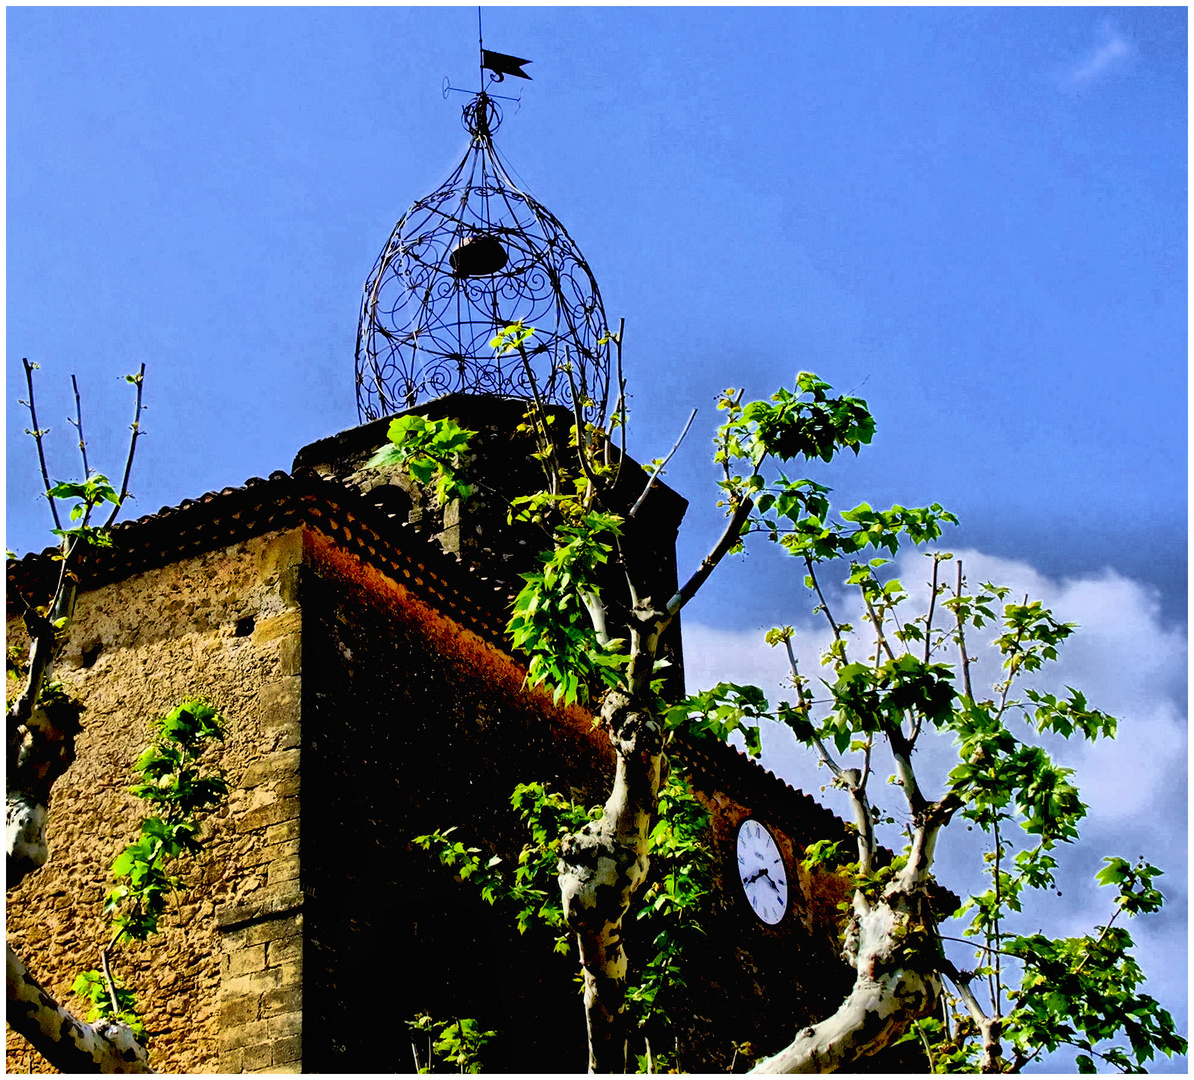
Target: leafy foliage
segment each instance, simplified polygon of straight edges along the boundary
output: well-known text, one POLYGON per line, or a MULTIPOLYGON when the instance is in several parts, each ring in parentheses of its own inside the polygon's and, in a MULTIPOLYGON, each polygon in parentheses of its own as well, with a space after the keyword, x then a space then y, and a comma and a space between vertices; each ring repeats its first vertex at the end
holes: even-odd
MULTIPOLYGON (((228 784, 219 775, 206 772, 200 760, 206 749, 223 738, 222 720, 215 709, 200 700, 187 700, 153 722, 154 740, 139 756, 134 766, 141 780, 129 790, 153 808, 154 813, 141 821, 140 835, 117 856, 110 868, 117 885, 108 893, 103 909, 115 934, 104 955, 124 938, 143 942, 157 931, 171 895, 177 897, 184 884, 172 869, 177 858, 203 849, 197 815, 218 805, 228 793, 228 784)), ((102 1010, 97 1015, 135 1016, 133 993, 109 982, 100 971, 86 971, 79 976, 73 988, 102 1010), (111 1008, 114 997, 120 1009, 111 1008)))
POLYGON ((76 500, 69 510, 69 519, 79 524, 66 528, 55 528, 50 531, 64 541, 79 541, 94 547, 111 547, 111 540, 107 529, 90 525, 91 516, 95 510, 106 502, 119 507, 121 499, 117 491, 103 474, 95 473, 82 482, 63 481, 51 486, 46 493, 48 497, 67 500, 76 500))
POLYGON ((493 1031, 481 1031, 480 1026, 475 1019, 439 1021, 424 1013, 419 1013, 414 1020, 405 1022, 413 1034, 426 1034, 429 1049, 427 1066, 420 1064, 418 1070, 420 1074, 447 1071, 463 1073, 478 1073, 482 1071, 480 1056, 485 1044, 497 1034, 493 1031), (437 1069, 435 1065, 441 1065, 446 1068, 437 1069))
POLYGON ((143 1022, 136 1008, 135 994, 115 981, 113 986, 117 1008, 113 1009, 112 996, 101 972, 97 971, 86 971, 78 975, 70 990, 86 999, 90 1005, 85 1022, 93 1023, 101 1019, 110 1019, 122 1022, 129 1026, 138 1040, 144 1044, 148 1039, 143 1022))
MULTIPOLYGON (((668 1012, 685 986, 683 958, 703 934, 698 915, 711 887, 710 854, 705 842, 708 816, 683 776, 674 771, 660 791, 658 818, 650 835, 651 880, 635 913, 639 936, 650 943, 648 958, 627 989, 627 1004, 634 1025, 641 1029, 667 1030, 668 1012)), ((461 880, 473 884, 486 902, 507 908, 521 933, 536 923, 555 931, 555 950, 573 956, 573 940, 565 925, 559 892, 555 882, 563 838, 601 816, 601 807, 583 808, 540 783, 518 784, 510 801, 531 834, 512 868, 499 856, 485 857, 481 850, 456 839, 456 827, 416 837, 413 843, 432 853, 461 880)))
POLYGON ((709 690, 693 694, 663 710, 664 729, 669 732, 678 732, 692 739, 709 739, 725 742, 736 732, 743 737, 749 755, 756 758, 761 752, 759 721, 768 715, 768 702, 757 687, 721 682, 709 690))
POLYGON ((414 480, 423 485, 433 484, 437 503, 442 506, 454 500, 469 498, 473 487, 464 481, 464 465, 469 441, 476 433, 463 428, 450 419, 433 420, 411 414, 393 419, 388 429, 389 444, 379 449, 366 463, 369 468, 400 466, 406 469, 414 480))
POLYGON ((514 645, 530 656, 526 682, 531 686, 545 685, 552 690, 555 702, 588 701, 591 687, 618 686, 628 657, 622 650, 625 642, 619 638, 602 645, 593 626, 588 606, 600 599, 601 589, 597 580, 599 569, 608 563, 620 532, 620 519, 614 515, 589 511, 575 525, 565 524, 556 527, 554 548, 540 554, 541 569, 521 575, 525 583, 514 602, 512 616, 506 628, 514 645))
MULTIPOLYGON (((724 390, 717 407, 726 415, 714 439, 722 506, 730 520, 723 537, 690 580, 658 612, 636 602, 632 569, 620 546, 638 507, 607 506, 610 454, 606 432, 578 420, 565 445, 543 412, 530 416, 547 482, 544 491, 518 500, 510 513, 542 527, 552 541, 518 595, 508 629, 516 645, 530 657, 528 682, 551 689, 557 702, 585 702, 596 691, 617 686, 657 719, 673 758, 682 741, 742 736, 751 754, 759 753, 759 723, 770 715, 817 755, 852 802, 857 857, 849 860, 842 844, 811 843, 804 865, 832 868, 854 883, 844 940, 848 955, 860 932, 861 913, 888 903, 894 960, 954 980, 953 1015, 908 1018, 907 1038, 922 1042, 935 1069, 1017 1070, 1064 1042, 1080 1049, 1079 1066, 1093 1068, 1094 1057, 1120 1069, 1137 1069, 1155 1053, 1185 1052, 1170 1015, 1138 989, 1141 978, 1126 932, 1109 924, 1084 937, 1059 939, 1014 933, 1011 923, 1035 891, 1055 888, 1061 846, 1076 841, 1085 812, 1071 770, 1053 760, 1040 737, 1112 738, 1117 724, 1070 687, 1065 698, 1021 683, 1055 660, 1074 628, 1028 597, 1017 601, 991 582, 969 592, 959 561, 954 586, 940 581, 951 554, 932 551, 929 608, 910 615, 908 591, 890 571, 891 560, 906 548, 935 543, 957 518, 938 504, 876 508, 865 502, 834 512, 830 487, 783 471, 792 460, 827 462, 870 443, 876 426, 865 403, 802 371, 793 390, 781 389, 766 401, 743 402, 743 390, 724 390), (771 709, 758 689, 725 683, 676 703, 665 703, 644 677, 659 634, 722 558, 757 532, 800 561, 805 583, 832 632, 817 689, 797 668, 793 626, 772 629, 766 639, 788 653, 796 699, 771 709), (946 957, 944 941, 914 900, 929 888, 936 837, 956 816, 986 839, 982 862, 989 886, 967 898, 960 910, 979 965, 962 972, 946 957), (882 753, 892 758, 891 782, 906 802, 909 843, 894 859, 881 858, 874 829, 895 819, 875 805, 867 789, 882 753), (940 735, 953 740, 958 758, 936 798, 922 791, 913 762, 920 740, 940 735), (617 564, 629 581, 635 610, 622 612, 629 638, 610 637, 603 571, 617 564), (989 693, 973 690, 969 644, 978 632, 993 634, 1003 671, 989 693), (834 616, 820 581, 825 569, 843 570, 861 617, 858 628, 834 616), (561 465, 565 449, 576 452, 579 468, 561 465), (1001 1056, 1000 1031, 1012 1054, 1001 1056), (974 991, 986 984, 985 1007, 974 991), (1125 1035, 1131 1051, 1112 1043, 1125 1035)), ((704 885, 699 806, 670 784, 660 794, 649 845, 656 869, 636 912, 652 934, 653 951, 627 995, 633 1016, 644 1030, 666 1016, 668 994, 683 981, 682 949, 698 931, 704 885)), ((561 932, 564 916, 551 882, 562 839, 602 813, 575 807, 537 785, 525 785, 514 796, 533 833, 513 873, 444 832, 418 838, 447 865, 479 885, 486 900, 512 904, 521 931, 536 919, 561 932)), ((1120 888, 1116 914, 1156 911, 1162 903, 1152 866, 1109 859, 1099 881, 1120 888)), ((522 353, 531 329, 513 325, 496 335, 494 348, 522 353)), ((420 428, 411 443, 439 439, 436 428, 420 428)), ((443 475, 438 456, 423 480, 443 475)), ((562 931, 555 947, 571 947, 562 931)))

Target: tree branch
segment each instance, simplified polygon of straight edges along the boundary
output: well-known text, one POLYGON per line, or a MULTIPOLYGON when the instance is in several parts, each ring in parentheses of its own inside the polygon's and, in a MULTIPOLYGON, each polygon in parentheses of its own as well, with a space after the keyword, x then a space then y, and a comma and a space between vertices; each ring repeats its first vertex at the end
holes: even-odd
POLYGON ((128 1025, 112 1020, 101 1020, 94 1024, 86 1024, 76 1019, 38 984, 12 948, 8 945, 6 969, 7 991, 7 1021, 12 1028, 27 1039, 50 1064, 64 1073, 143 1073, 149 1071, 146 1050, 138 1043, 128 1025))
POLYGON ((689 602, 725 555, 739 540, 742 527, 754 506, 753 499, 746 495, 734 510, 724 532, 716 545, 685 584, 668 602, 666 611, 669 618, 674 616, 689 602))
POLYGON ((639 508, 655 485, 658 476, 677 451, 686 436, 691 425, 697 414, 698 410, 694 407, 680 435, 664 459, 659 462, 652 472, 642 493, 631 508, 627 515, 628 519, 634 517, 639 508))
POLYGON ((566 365, 565 370, 567 375, 572 398, 572 410, 574 419, 577 457, 582 471, 590 486, 591 491, 600 498, 604 495, 605 491, 602 483, 592 470, 585 448, 585 426, 581 415, 577 389, 570 366, 566 365))
MULTIPOLYGON (((963 684, 966 696, 970 701, 974 701, 970 678, 969 660, 966 650, 964 634, 964 621, 962 617, 960 607, 955 609, 957 623, 958 641, 961 657, 963 676, 963 684)), ((957 559, 957 581, 955 593, 955 600, 961 601, 963 582, 962 559, 957 559)))
POLYGON ((807 553, 804 557, 806 567, 819 601, 820 608, 825 615, 831 627, 835 640, 840 641, 841 637, 840 628, 833 618, 819 584, 811 558, 807 553))
POLYGON ((136 387, 136 399, 134 419, 131 429, 132 433, 120 490, 117 501, 103 527, 108 528, 112 524, 128 493, 128 485, 134 458, 137 441, 140 435, 140 419, 143 409, 142 400, 145 366, 142 362, 139 373, 133 377, 136 387))
POLYGON ((35 403, 32 373, 36 365, 30 364, 26 357, 22 359, 26 376, 29 397, 26 403, 29 410, 33 427, 29 432, 35 439, 45 494, 49 502, 55 528, 61 529, 61 523, 54 498, 48 494, 53 485, 49 477, 44 451, 43 440, 43 432, 38 425, 35 403))

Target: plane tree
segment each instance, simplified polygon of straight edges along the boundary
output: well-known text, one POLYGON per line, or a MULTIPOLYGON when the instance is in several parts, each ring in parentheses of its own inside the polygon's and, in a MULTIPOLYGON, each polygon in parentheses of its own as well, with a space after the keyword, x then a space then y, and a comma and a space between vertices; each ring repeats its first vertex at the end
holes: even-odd
MULTIPOLYGON (((90 1003, 89 1016, 81 1020, 43 988, 11 945, 6 944, 7 1021, 52 1065, 66 1073, 127 1073, 148 1071, 147 1035, 137 1012, 134 995, 114 972, 116 951, 124 941, 144 941, 156 932, 168 898, 183 885, 172 869, 176 859, 201 847, 197 815, 219 803, 227 792, 226 783, 201 762, 205 748, 223 735, 217 710, 199 701, 185 701, 153 723, 153 738, 133 767, 139 783, 131 789, 147 806, 139 836, 118 855, 111 868, 114 882, 103 907, 113 935, 99 957, 99 969, 80 972, 71 989, 90 1003)), ((28 649, 10 648, 8 664, 6 787, 7 890, 9 894, 50 859, 47 832, 53 789, 75 759, 75 739, 81 730, 81 707, 56 675, 56 665, 71 630, 79 585, 93 551, 111 545, 110 528, 129 495, 128 485, 141 425, 144 369, 126 377, 136 392, 130 442, 119 490, 89 463, 78 384, 74 380, 75 426, 82 471, 80 480, 52 481, 45 454, 46 429, 39 426, 34 390, 34 364, 24 360, 28 408, 46 498, 59 544, 53 559, 56 573, 47 595, 24 595, 10 584, 10 600, 20 610, 28 638, 28 649)))
MULTIPOLYGON (((514 879, 444 832, 418 839, 476 884, 490 902, 512 901, 522 924, 536 912, 576 941, 588 1028, 590 1072, 623 1072, 640 983, 624 947, 623 922, 635 907, 675 798, 661 800, 673 733, 724 739, 737 730, 757 753, 759 721, 766 716, 786 725, 826 768, 851 805, 853 848, 816 842, 804 854, 805 864, 833 867, 853 888, 842 931, 842 956, 855 972, 853 987, 838 1009, 753 1066, 758 1072, 814 1072, 844 1069, 900 1040, 916 1039, 935 1070, 1019 1071, 1062 1044, 1078 1048, 1077 1066, 1138 1070, 1157 1053, 1185 1053, 1171 1016, 1142 989, 1129 933, 1115 919, 1160 909, 1155 866, 1109 857, 1098 881, 1115 891, 1109 922, 1076 939, 1014 932, 1014 917, 1035 893, 1055 887, 1059 849, 1077 839, 1084 810, 1070 770, 1052 760, 1041 737, 1112 739, 1116 724, 1075 690, 1060 698, 1029 685, 1075 629, 1029 598, 1018 600, 993 583, 972 590, 951 554, 928 550, 928 609, 914 616, 889 564, 902 549, 933 544, 956 518, 941 506, 873 508, 866 503, 834 514, 828 486, 790 473, 793 462, 832 461, 871 442, 875 424, 866 404, 806 372, 767 400, 745 401, 742 390, 725 390, 717 403, 724 416, 713 441, 726 524, 699 564, 670 597, 646 595, 649 568, 636 560, 638 516, 669 456, 651 463, 647 485, 629 506, 613 496, 625 453, 625 395, 617 334, 619 395, 605 422, 586 423, 574 384, 572 428, 563 435, 536 392, 525 422, 536 435, 545 480, 542 491, 513 500, 510 518, 536 523, 545 533, 544 551, 514 603, 508 633, 528 658, 528 684, 545 686, 563 701, 590 700, 616 755, 615 777, 604 807, 554 814, 550 829, 522 802, 536 838, 514 879), (769 706, 758 690, 725 684, 680 702, 665 700, 659 675, 663 633, 723 560, 757 535, 790 553, 832 637, 817 688, 798 667, 791 626, 772 629, 767 639, 788 652, 794 701, 769 706), (949 913, 934 909, 936 847, 942 831, 961 820, 971 828, 990 886, 963 902, 965 963, 938 925, 949 913), (884 817, 871 793, 883 760, 905 806, 905 844, 895 859, 882 858, 877 826, 884 817), (957 762, 934 791, 918 776, 913 753, 929 739, 952 740, 957 762), (971 665, 984 633, 1002 658, 1002 677, 990 691, 972 687, 971 665), (857 628, 832 608, 823 578, 838 571, 857 596, 857 628), (558 903, 537 903, 550 873, 555 873, 558 903), (610 567, 625 585, 608 588, 610 567)), ((468 433, 450 421, 409 416, 394 421, 373 465, 403 465, 445 501, 468 497, 468 433)), ((494 338, 495 349, 518 354, 534 388, 525 345, 533 331, 516 323, 494 338)))

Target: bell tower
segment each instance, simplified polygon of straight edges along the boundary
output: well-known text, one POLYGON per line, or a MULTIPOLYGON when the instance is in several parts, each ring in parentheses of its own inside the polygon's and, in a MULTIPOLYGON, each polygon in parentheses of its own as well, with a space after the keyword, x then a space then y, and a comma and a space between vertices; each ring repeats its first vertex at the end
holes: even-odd
MULTIPOLYGON (((511 503, 544 486, 538 443, 523 421, 530 404, 563 436, 577 419, 604 426, 610 401, 610 335, 597 281, 573 239, 552 212, 516 185, 493 140, 503 118, 492 82, 520 72, 526 61, 481 49, 482 87, 463 106, 462 119, 471 139, 464 155, 443 185, 411 206, 396 224, 365 281, 356 341, 355 376, 360 426, 303 447, 293 462, 359 492, 404 535, 432 541, 502 593, 516 592, 551 538, 540 526, 510 519, 511 503), (400 468, 370 469, 365 463, 386 440, 390 418, 411 411, 433 418, 450 417, 475 433, 466 472, 475 492, 468 501, 440 506, 400 468), (515 322, 532 332, 514 352, 495 349, 494 338, 515 322)), ((627 528, 621 549, 640 566, 650 596, 671 596, 677 586, 675 540, 688 502, 659 482, 627 528)), ((648 483, 647 473, 627 457, 609 494, 613 508, 633 507, 648 483)), ((679 620, 663 640, 675 690, 683 690, 679 620)), ((606 595, 629 611, 625 574, 611 566, 606 595)))
MULTIPOLYGON (((515 185, 493 140, 502 119, 496 95, 483 88, 463 107, 463 122, 471 141, 459 165, 439 188, 410 207, 395 226, 366 281, 357 336, 355 372, 359 418, 363 421, 384 417, 448 393, 487 394, 571 406, 574 392, 586 420, 603 421, 610 383, 608 331, 599 289, 587 262, 559 220, 538 201, 515 185), (535 330, 524 355, 498 356, 490 341, 506 326, 519 322, 535 330)), ((482 50, 482 66, 510 69, 509 58, 482 50)))

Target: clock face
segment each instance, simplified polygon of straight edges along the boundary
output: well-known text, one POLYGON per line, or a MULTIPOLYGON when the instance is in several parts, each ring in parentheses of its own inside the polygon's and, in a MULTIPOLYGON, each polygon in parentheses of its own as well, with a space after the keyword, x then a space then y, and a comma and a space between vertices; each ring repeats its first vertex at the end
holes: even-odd
POLYGON ((788 888, 783 861, 774 839, 768 830, 758 822, 748 818, 740 826, 737 842, 737 861, 739 873, 747 900, 758 917, 769 926, 780 922, 787 910, 788 888))

